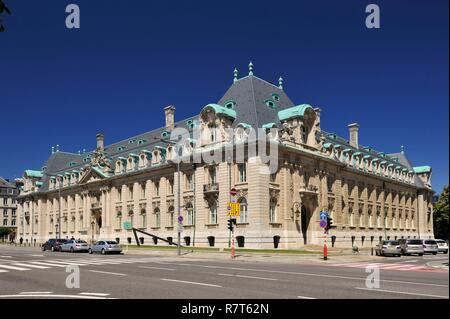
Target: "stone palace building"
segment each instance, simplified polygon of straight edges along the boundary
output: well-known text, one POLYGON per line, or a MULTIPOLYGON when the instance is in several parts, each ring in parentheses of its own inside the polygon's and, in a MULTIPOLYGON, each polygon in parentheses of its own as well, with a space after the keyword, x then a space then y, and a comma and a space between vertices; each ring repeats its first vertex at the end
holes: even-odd
MULTIPOLYGON (((94 151, 73 153, 63 152, 56 146, 42 168, 23 172, 24 188, 18 199, 18 238, 39 244, 50 238, 79 238, 89 241, 99 239, 119 239, 121 244, 134 239, 132 233, 123 228, 123 222, 128 221, 136 228, 163 238, 177 238, 178 186, 175 146, 170 141, 172 131, 183 128, 192 135, 195 130, 200 131, 200 138, 189 138, 178 151, 188 157, 194 154, 210 154, 229 141, 230 136, 224 129, 231 128, 235 129, 234 139, 250 148, 250 142, 246 142, 251 130, 259 128, 269 132, 267 145, 277 145, 276 171, 268 172, 268 165, 261 154, 245 155, 242 163, 224 157, 217 161, 182 162, 179 166, 181 172, 180 193, 180 207, 183 218, 182 245, 228 247, 230 233, 227 227, 227 205, 231 188, 236 188, 238 195, 233 199, 241 203, 241 216, 237 218, 235 234, 241 246, 252 248, 273 248, 275 237, 279 242, 279 248, 294 249, 309 244, 323 244, 324 233, 319 224, 319 212, 328 211, 336 227, 330 230, 329 236, 336 246, 344 247, 373 245, 381 239, 420 238, 433 238, 431 172, 430 166, 413 166, 402 148, 400 152, 389 154, 359 143, 358 135, 359 125, 355 123, 348 125, 349 135, 347 139, 321 129, 321 109, 310 105, 293 103, 283 90, 283 79, 276 85, 255 76, 250 62, 248 75, 239 79, 235 69, 233 83, 221 99, 200 109, 199 115, 175 122, 175 106, 164 107, 165 126, 106 146, 102 133, 96 136, 97 147, 94 151)), ((144 244, 154 244, 151 237, 146 237, 144 244)), ((168 245, 160 240, 157 245, 168 245)))

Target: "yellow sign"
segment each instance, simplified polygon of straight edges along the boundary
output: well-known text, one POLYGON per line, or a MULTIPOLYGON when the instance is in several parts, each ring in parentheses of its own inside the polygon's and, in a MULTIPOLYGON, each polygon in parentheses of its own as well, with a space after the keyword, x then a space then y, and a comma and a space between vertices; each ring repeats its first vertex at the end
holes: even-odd
POLYGON ((232 217, 240 216, 240 203, 233 203, 229 202, 227 208, 227 216, 232 217))

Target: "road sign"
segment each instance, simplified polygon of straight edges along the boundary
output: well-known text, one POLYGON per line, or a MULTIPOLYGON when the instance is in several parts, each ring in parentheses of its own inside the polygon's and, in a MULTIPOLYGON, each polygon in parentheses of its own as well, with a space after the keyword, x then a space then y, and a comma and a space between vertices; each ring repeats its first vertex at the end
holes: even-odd
POLYGON ((184 228, 182 224, 180 223, 179 223, 177 228, 177 232, 181 232, 180 233, 184 231, 184 228))
POLYGON ((227 206, 227 216, 231 217, 234 216, 240 216, 240 203, 233 203, 229 202, 227 206))
POLYGON ((327 224, 326 220, 321 220, 320 222, 320 226, 321 228, 325 228, 327 224))
POLYGON ((124 222, 123 223, 123 228, 126 230, 130 230, 132 229, 132 225, 131 222, 127 221, 126 221, 124 222))
POLYGON ((233 187, 230 191, 230 195, 232 196, 236 196, 237 194, 237 190, 234 188, 233 187))
POLYGON ((178 216, 178 222, 181 224, 183 221, 183 216, 179 215, 181 216, 178 216))
POLYGON ((320 220, 322 221, 326 221, 327 219, 327 212, 320 212, 320 220))

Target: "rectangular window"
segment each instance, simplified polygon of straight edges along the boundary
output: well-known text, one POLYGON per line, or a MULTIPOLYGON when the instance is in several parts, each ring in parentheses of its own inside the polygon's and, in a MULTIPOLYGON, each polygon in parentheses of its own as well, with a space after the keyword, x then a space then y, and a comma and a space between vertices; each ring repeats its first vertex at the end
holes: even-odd
POLYGON ((159 197, 160 195, 159 187, 160 188, 159 182, 155 182, 154 184, 155 190, 155 196, 159 197))
POLYGON ((247 175, 246 168, 246 164, 244 163, 242 164, 238 164, 239 178, 239 182, 243 183, 247 181, 246 176, 247 175))
POLYGON ((7 226, 8 221, 9 220, 5 219, 3 221, 3 226, 7 226))
POLYGON ((8 214, 8 213, 7 209, 4 209, 3 214, 3 216, 7 216, 8 214))
POLYGON ((117 199, 119 202, 122 201, 122 191, 119 187, 117 190, 117 199))
POLYGON ((16 224, 16 220, 14 219, 12 219, 11 224, 11 226, 15 226, 16 224))
POLYGON ((216 206, 212 206, 211 208, 210 206, 210 224, 217 224, 217 208, 216 206))
POLYGON ((173 195, 174 193, 174 181, 173 179, 169 179, 168 184, 168 194, 173 195))
POLYGON ((187 189, 189 190, 193 190, 194 188, 193 178, 193 174, 187 174, 186 177, 187 185, 187 189))
POLYGON ((145 197, 146 190, 146 186, 143 182, 141 185, 141 198, 144 199, 145 197))
POLYGON ((160 212, 157 212, 155 215, 155 224, 157 228, 158 226, 158 229, 161 225, 160 214, 160 212))
POLYGON ((147 228, 147 220, 146 215, 145 213, 141 215, 142 217, 142 228, 147 228))
POLYGON ((210 184, 216 184, 216 168, 214 167, 209 169, 210 184))
POLYGON ((6 205, 8 204, 8 198, 4 198, 3 200, 3 204, 6 205))
POLYGON ((129 186, 129 199, 132 200, 133 200, 133 186, 129 186))
POLYGON ((276 209, 276 205, 272 204, 271 206, 270 204, 270 210, 269 215, 270 223, 275 223, 277 222, 276 209))

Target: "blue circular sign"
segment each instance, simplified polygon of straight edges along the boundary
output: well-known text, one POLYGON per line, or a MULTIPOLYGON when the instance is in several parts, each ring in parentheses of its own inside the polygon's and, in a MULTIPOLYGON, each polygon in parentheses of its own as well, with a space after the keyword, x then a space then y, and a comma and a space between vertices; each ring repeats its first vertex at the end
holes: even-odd
POLYGON ((321 221, 320 222, 320 226, 321 228, 325 228, 327 224, 327 222, 323 220, 321 221))
POLYGON ((178 216, 178 222, 181 223, 183 222, 183 216, 179 215, 181 216, 178 216))

